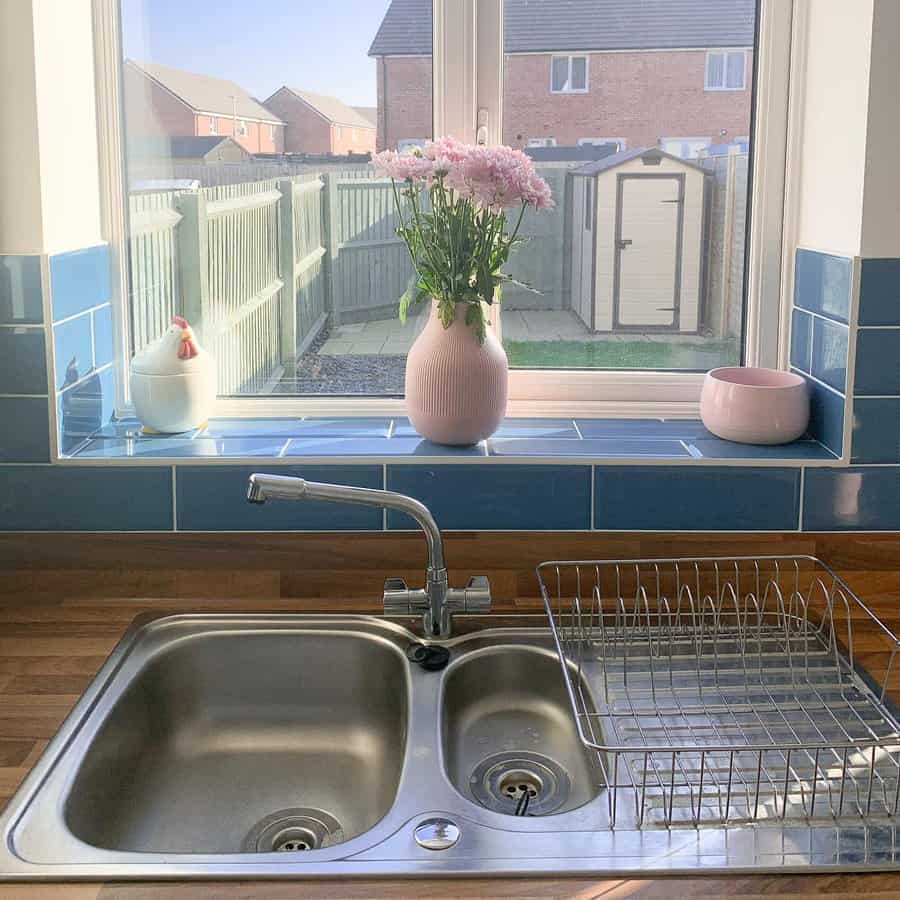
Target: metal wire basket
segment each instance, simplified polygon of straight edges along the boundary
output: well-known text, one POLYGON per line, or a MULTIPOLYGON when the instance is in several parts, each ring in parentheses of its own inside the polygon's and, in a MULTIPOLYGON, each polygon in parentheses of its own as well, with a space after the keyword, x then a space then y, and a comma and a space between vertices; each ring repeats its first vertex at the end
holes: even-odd
POLYGON ((537 571, 580 737, 595 756, 608 800, 608 826, 643 827, 894 816, 900 813, 900 725, 886 698, 900 641, 828 567, 813 557, 546 562, 537 571), (854 630, 860 635, 860 647, 854 648, 854 630), (864 657, 869 675, 858 666, 864 657))

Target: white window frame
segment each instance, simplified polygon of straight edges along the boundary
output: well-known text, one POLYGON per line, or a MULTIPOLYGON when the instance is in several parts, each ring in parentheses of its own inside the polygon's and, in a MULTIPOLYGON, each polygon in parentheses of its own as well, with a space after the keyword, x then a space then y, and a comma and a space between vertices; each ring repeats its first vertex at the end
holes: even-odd
POLYGON ((236 119, 236 133, 238 136, 245 137, 248 135, 248 125, 247 120, 243 119, 236 119))
POLYGON ((589 92, 590 79, 589 72, 589 55, 586 51, 567 54, 553 54, 550 58, 550 91, 554 94, 581 94, 589 92), (554 89, 553 82, 553 74, 554 62, 558 59, 567 59, 568 72, 566 82, 567 86, 561 89, 554 89), (570 87, 572 80, 572 62, 574 58, 583 58, 585 61, 585 86, 582 88, 574 88, 570 87))
POLYGON ((737 92, 746 90, 747 84, 747 52, 745 48, 717 48, 707 50, 704 77, 704 90, 708 92, 737 92), (741 55, 743 59, 741 86, 737 87, 727 87, 728 63, 728 55, 741 55), (723 55, 723 61, 722 73, 723 77, 723 85, 711 85, 709 80, 710 68, 710 60, 713 55, 723 55))
POLYGON ((270 123, 269 128, 269 134, 270 140, 274 145, 276 141, 276 130, 277 126, 273 123, 270 123))
POLYGON ((217 135, 218 131, 218 125, 216 116, 209 116, 210 122, 209 129, 210 135, 217 135))
MULTIPOLYGON (((792 224, 796 221, 796 173, 787 163, 788 140, 795 144, 800 112, 796 96, 789 105, 789 79, 796 74, 791 48, 799 43, 799 15, 793 11, 806 0, 761 0, 759 47, 753 57, 756 68, 754 149, 748 259, 745 361, 748 365, 785 366, 789 316, 790 241, 792 224)), ((465 141, 496 144, 502 141, 503 46, 502 0, 461 3, 456 0, 434 0, 433 106, 435 135, 452 134, 465 141)), ((703 374, 656 371, 515 370, 509 372, 510 415, 590 415, 675 417, 696 415, 703 374)), ((114 322, 117 352, 117 412, 123 416, 132 412, 127 381, 130 358, 127 272, 120 260, 127 229, 121 103, 121 50, 118 0, 93 0, 97 54, 99 143, 101 152, 105 236, 112 244, 115 268, 113 280, 114 322)), ((403 399, 269 396, 218 399, 215 416, 319 415, 402 415, 403 399)))

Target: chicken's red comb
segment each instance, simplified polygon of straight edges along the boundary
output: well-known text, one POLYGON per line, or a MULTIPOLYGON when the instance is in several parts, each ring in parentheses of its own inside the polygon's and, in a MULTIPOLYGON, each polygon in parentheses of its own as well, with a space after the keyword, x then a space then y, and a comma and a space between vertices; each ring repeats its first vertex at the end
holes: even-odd
POLYGON ((188 327, 188 323, 183 317, 179 316, 173 316, 172 323, 183 329, 188 327))

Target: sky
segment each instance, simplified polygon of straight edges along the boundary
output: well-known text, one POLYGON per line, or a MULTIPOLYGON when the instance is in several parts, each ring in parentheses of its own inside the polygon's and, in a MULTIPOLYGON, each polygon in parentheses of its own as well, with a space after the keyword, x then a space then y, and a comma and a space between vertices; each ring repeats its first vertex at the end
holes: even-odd
POLYGON ((376 106, 375 61, 366 55, 390 0, 200 0, 122 0, 122 21, 124 52, 127 58, 158 63, 235 81, 260 100, 266 98, 282 85, 336 96, 347 104, 376 106))

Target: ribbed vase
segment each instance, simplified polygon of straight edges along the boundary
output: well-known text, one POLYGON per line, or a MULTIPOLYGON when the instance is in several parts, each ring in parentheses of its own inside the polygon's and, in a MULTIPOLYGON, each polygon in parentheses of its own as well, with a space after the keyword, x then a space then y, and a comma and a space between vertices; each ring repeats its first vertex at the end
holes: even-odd
POLYGON ((412 346, 407 359, 405 382, 406 404, 410 420, 419 434, 436 443, 452 445, 471 445, 492 435, 505 417, 507 399, 508 363, 506 353, 489 325, 484 344, 479 344, 474 329, 465 322, 467 304, 457 304, 455 321, 446 330, 437 315, 437 301, 433 301, 429 320, 412 346))

